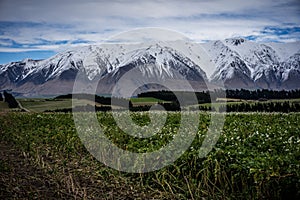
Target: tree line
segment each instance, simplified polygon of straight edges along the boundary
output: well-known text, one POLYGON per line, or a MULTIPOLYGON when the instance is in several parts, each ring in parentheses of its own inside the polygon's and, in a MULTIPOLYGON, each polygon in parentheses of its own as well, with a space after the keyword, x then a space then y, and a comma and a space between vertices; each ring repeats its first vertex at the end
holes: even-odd
POLYGON ((216 100, 215 95, 211 95, 214 93, 210 91, 195 92, 183 91, 167 91, 164 90, 160 91, 152 91, 138 94, 138 97, 151 97, 165 101, 175 102, 179 102, 180 101, 176 98, 179 97, 185 101, 183 102, 185 105, 194 104, 194 97, 196 97, 199 104, 202 103, 210 103, 212 99, 213 100, 216 100))
POLYGON ((138 94, 138 97, 151 97, 156 98, 162 100, 175 102, 178 101, 176 96, 180 96, 187 99, 192 95, 196 95, 199 104, 204 103, 210 103, 218 98, 230 98, 234 99, 255 100, 280 99, 291 99, 300 98, 300 90, 279 90, 281 91, 264 89, 252 90, 239 89, 233 90, 228 90, 216 89, 212 91, 193 92, 171 91, 154 91, 142 93, 138 94))
MULTIPOLYGON (((241 90, 236 89, 238 90, 226 90, 226 97, 229 98, 241 99, 250 100, 269 99, 289 99, 300 98, 300 90, 279 90, 281 91, 264 89, 252 90, 239 89, 241 90)), ((218 93, 218 89, 213 92, 218 93)))
POLYGON ((219 112, 281 112, 285 113, 294 112, 300 112, 300 103, 292 103, 288 101, 283 101, 285 102, 273 102, 259 103, 261 102, 255 103, 246 103, 230 104, 226 106, 223 106, 223 105, 219 107, 219 112))

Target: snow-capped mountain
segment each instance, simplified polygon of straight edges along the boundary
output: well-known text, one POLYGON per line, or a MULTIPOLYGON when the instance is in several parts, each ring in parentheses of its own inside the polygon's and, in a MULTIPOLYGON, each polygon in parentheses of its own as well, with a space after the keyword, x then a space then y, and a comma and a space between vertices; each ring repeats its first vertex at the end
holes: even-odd
POLYGON ((225 87, 230 88, 236 88, 255 89, 259 88, 274 89, 293 89, 300 88, 299 81, 300 68, 299 67, 299 62, 300 42, 284 44, 268 43, 270 44, 261 44, 246 40, 242 38, 235 38, 233 39, 227 39, 223 41, 215 41, 204 44, 204 48, 206 49, 212 60, 216 64, 216 69, 210 78, 211 82, 218 83, 224 83, 225 87))
POLYGON ((98 93, 111 93, 113 86, 120 78, 124 74, 132 68, 137 68, 139 73, 132 76, 132 81, 137 76, 158 77, 161 79, 175 80, 180 86, 181 80, 187 80, 193 83, 197 88, 204 89, 207 78, 205 72, 195 63, 190 59, 174 49, 170 47, 161 45, 161 43, 153 44, 130 44, 126 45, 116 44, 106 44, 99 46, 88 46, 60 53, 48 59, 36 61, 28 59, 18 62, 14 62, 0 66, 0 90, 11 89, 15 92, 30 96, 47 95, 54 95, 72 92, 74 81, 78 72, 86 74, 86 81, 90 81, 99 80, 100 90, 97 90, 98 93))
MULTIPOLYGON (((0 90, 10 89, 14 92, 29 96, 52 95, 72 92, 74 81, 78 72, 83 72, 86 76, 86 80, 91 81, 95 79, 100 80, 99 84, 103 90, 98 92, 109 93, 116 82, 128 71, 133 68, 137 69, 139 74, 135 75, 154 77, 162 79, 174 80, 174 84, 181 84, 180 80, 184 79, 190 81, 195 89, 205 89, 207 84, 218 86, 223 84, 228 88, 236 88, 255 89, 259 88, 276 89, 291 89, 300 88, 300 42, 282 44, 276 43, 260 44, 240 38, 233 38, 224 40, 212 41, 202 44, 183 40, 163 42, 161 41, 138 44, 103 44, 99 46, 93 45, 81 47, 63 52, 44 60, 35 60, 27 59, 17 62, 0 65, 0 90)), ((133 80, 131 84, 135 84, 133 80)))
POLYGON ((180 54, 175 50, 169 47, 162 47, 158 44, 152 46, 152 45, 147 48, 137 50, 132 53, 129 58, 125 59, 119 66, 127 66, 131 64, 139 68, 142 73, 148 76, 152 76, 164 78, 177 79, 183 78, 187 80, 191 80, 198 81, 202 79, 208 80, 207 79, 205 72, 197 65, 193 62, 187 57, 185 57, 180 54), (182 77, 178 77, 179 74, 182 77), (177 76, 177 71, 179 73, 177 76))
POLYGON ((203 90, 207 89, 207 84, 208 80, 204 71, 196 64, 187 57, 184 56, 175 50, 169 47, 163 47, 158 44, 154 45, 151 45, 145 48, 141 48, 124 55, 118 62, 118 66, 114 65, 114 70, 100 78, 99 84, 102 89, 98 93, 104 92, 105 93, 110 93, 113 89, 114 85, 126 74, 126 87, 122 90, 129 90, 129 88, 137 88, 136 94, 140 92, 144 92, 150 90, 157 90, 168 89, 163 86, 165 83, 170 84, 178 90, 188 90, 186 83, 187 80, 194 90, 203 90), (144 85, 149 81, 156 83, 151 85, 144 85))

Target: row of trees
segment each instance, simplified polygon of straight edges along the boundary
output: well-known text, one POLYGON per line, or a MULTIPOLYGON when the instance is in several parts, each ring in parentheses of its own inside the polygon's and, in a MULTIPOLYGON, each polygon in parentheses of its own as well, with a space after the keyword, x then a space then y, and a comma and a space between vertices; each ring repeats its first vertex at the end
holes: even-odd
MULTIPOLYGON (((300 98, 300 90, 283 91, 261 90, 257 90, 251 91, 242 89, 240 90, 222 90, 206 91, 194 93, 190 92, 155 91, 149 92, 139 94, 138 97, 151 97, 159 99, 163 101, 170 101, 168 102, 161 102, 157 103, 162 106, 168 111, 180 111, 182 107, 190 105, 196 102, 189 102, 188 100, 192 95, 196 94, 197 99, 199 104, 204 103, 210 103, 212 98, 225 96, 225 92, 227 98, 243 99, 250 100, 283 99, 296 98, 300 98), (185 105, 181 105, 176 96, 184 97, 185 105)), ((300 107, 299 103, 291 102, 285 101, 287 102, 267 102, 247 103, 229 104, 225 107, 226 106, 220 106, 219 111, 222 112, 257 112, 300 112, 300 107)), ((121 98, 102 97, 83 94, 73 95, 73 97, 78 98, 90 98, 90 100, 96 99, 95 101, 106 106, 96 107, 95 111, 107 111, 111 110, 111 103, 114 99, 114 105, 119 106, 121 110, 125 109, 129 103, 129 110, 134 111, 148 111, 151 107, 150 105, 134 106, 130 100, 121 98)), ((199 105, 199 109, 205 111, 215 111, 215 109, 210 106, 204 105, 199 105)), ((90 107, 82 107, 77 109, 80 111, 85 111, 94 110, 90 107)), ((56 98, 73 98, 72 95, 65 95, 56 98)), ((69 112, 72 110, 65 110, 59 110, 62 111, 69 112)), ((196 107, 195 106, 194 110, 198 109, 196 107)), ((188 109, 193 111, 193 108, 188 109)))
MULTIPOLYGON (((90 112, 97 111, 95 112, 102 111, 106 112, 112 110, 111 106, 107 106, 105 105, 101 106, 97 106, 93 107, 92 105, 87 105, 83 106, 76 106, 74 109, 70 108, 57 109, 53 111, 54 110, 47 110, 44 112, 65 112, 65 113, 74 111, 77 112, 90 112)), ((149 111, 151 107, 150 105, 135 106, 134 107, 130 100, 129 103, 129 110, 134 112, 145 111, 149 111)), ((158 103, 161 105, 168 111, 180 111, 181 108, 180 108, 179 104, 175 103, 158 103)), ((125 111, 127 106, 124 106, 117 109, 115 110, 123 111, 124 109, 125 111)), ((155 108, 151 108, 154 109, 155 111, 155 108)))
POLYGON ((195 104, 194 100, 193 102, 195 96, 196 96, 198 103, 209 103, 212 101, 210 100, 215 100, 214 95, 210 95, 214 93, 213 92, 207 91, 198 92, 178 91, 173 91, 175 92, 169 91, 150 91, 152 92, 147 92, 139 94, 138 93, 138 97, 151 97, 159 99, 165 101, 177 102, 178 101, 177 97, 181 98, 184 102, 181 102, 187 105, 191 104, 195 104))
POLYGON ((225 107, 226 106, 220 106, 219 111, 222 112, 281 112, 285 113, 292 112, 300 112, 300 103, 291 103, 288 101, 284 101, 286 102, 278 102, 258 103, 244 103, 234 104, 230 104, 225 107))
POLYGON ((287 99, 300 98, 300 90, 282 90, 280 91, 264 89, 252 90, 239 89, 233 90, 227 90, 215 89, 214 91, 192 92, 182 92, 174 91, 176 92, 168 91, 154 91, 138 94, 138 97, 152 97, 163 100, 168 101, 173 101, 173 102, 177 100, 176 96, 180 96, 187 99, 191 96, 195 94, 197 98, 199 103, 210 103, 212 99, 213 101, 217 98, 227 98, 242 99, 249 100, 272 99, 287 99))
MULTIPOLYGON (((300 90, 282 90, 280 91, 264 89, 252 90, 239 89, 241 90, 226 90, 226 97, 228 98, 232 98, 250 100, 269 99, 285 99, 300 98, 300 90)), ((216 92, 218 92, 218 90, 213 91, 216 92)))
MULTIPOLYGON (((255 103, 251 104, 251 103, 230 104, 226 106, 219 106, 219 112, 281 112, 285 113, 292 112, 300 112, 300 103, 290 103, 287 101, 282 103, 281 102, 259 103, 255 103)), ((96 112, 100 111, 104 112, 111 111, 111 106, 98 106, 94 107, 91 105, 87 105, 85 106, 78 106, 73 109, 72 108, 58 109, 54 111, 49 110, 44 112, 73 112, 71 111, 80 112, 91 112, 96 111, 96 112)), ((166 103, 161 105, 168 111, 179 111, 181 110, 180 106, 172 103, 166 103)), ((148 105, 141 106, 130 106, 128 110, 135 112, 144 111, 148 111, 152 107, 148 105)), ((199 110, 206 111, 217 111, 210 106, 199 106, 199 110)), ((197 110, 196 107, 188 109, 191 110, 197 110)), ((120 108, 119 111, 126 110, 121 108, 120 108)))

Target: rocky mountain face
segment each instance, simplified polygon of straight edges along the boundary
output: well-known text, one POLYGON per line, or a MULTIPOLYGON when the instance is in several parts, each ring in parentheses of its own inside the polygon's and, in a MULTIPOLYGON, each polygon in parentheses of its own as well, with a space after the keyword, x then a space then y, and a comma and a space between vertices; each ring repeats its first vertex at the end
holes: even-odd
POLYGON ((218 83, 223 83, 226 88, 265 89, 273 89, 277 90, 286 89, 300 89, 299 79, 300 71, 299 64, 300 42, 297 42, 289 44, 260 44, 240 38, 236 39, 228 39, 224 41, 216 41, 205 44, 204 45, 216 66, 216 69, 210 78, 211 82, 218 83))
MULTIPOLYGON (((79 72, 85 74, 87 78, 82 82, 86 83, 95 81, 99 81, 99 86, 98 93, 110 93, 118 80, 126 73, 133 68, 137 69, 131 76, 131 84, 139 84, 134 82, 137 76, 143 76, 166 80, 172 80, 180 86, 180 81, 187 80, 193 82, 195 86, 207 87, 204 82, 208 80, 204 71, 196 64, 187 57, 172 48, 155 44, 148 45, 150 46, 129 45, 126 49, 121 45, 88 46, 58 54, 48 59, 37 61, 28 59, 18 62, 14 62, 0 66, 0 89, 11 89, 16 93, 30 96, 53 95, 68 93, 72 93, 73 85, 76 76, 79 72)), ((181 90, 185 89, 179 87, 181 90)))
POLYGON ((300 89, 300 42, 281 44, 276 43, 260 44, 240 38, 234 38, 221 41, 212 41, 202 44, 187 41, 157 42, 138 44, 104 44, 100 46, 87 46, 63 52, 44 60, 36 60, 26 59, 22 61, 0 65, 0 90, 11 90, 24 96, 39 96, 63 94, 72 92, 74 81, 78 72, 85 74, 87 81, 98 80, 101 89, 97 93, 110 93, 116 82, 125 74, 132 69, 136 69, 132 75, 130 84, 139 84, 134 81, 138 76, 143 76, 172 81, 179 86, 187 79, 196 90, 206 89, 208 84, 215 86, 223 85, 227 88, 235 88, 256 89, 260 88, 273 89, 300 89), (204 61, 208 56, 211 64, 207 66, 204 61))

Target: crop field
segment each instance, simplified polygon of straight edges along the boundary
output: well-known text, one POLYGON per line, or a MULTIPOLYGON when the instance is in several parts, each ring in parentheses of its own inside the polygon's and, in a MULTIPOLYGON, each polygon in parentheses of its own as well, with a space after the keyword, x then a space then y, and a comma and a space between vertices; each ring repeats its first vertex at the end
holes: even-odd
POLYGON ((61 100, 56 100, 38 99, 19 99, 20 104, 25 108, 32 112, 43 112, 47 110, 53 110, 63 108, 71 108, 72 106, 72 101, 71 99, 61 100))
POLYGON ((7 110, 8 108, 9 110, 8 104, 5 102, 0 102, 0 112, 3 111, 7 110))
MULTIPOLYGON (((130 173, 120 172, 106 166, 92 157, 83 145, 76 132, 71 113, 4 113, 0 115, 0 139, 1 144, 0 163, 0 195, 1 199, 14 198, 21 198, 40 199, 50 196, 54 198, 101 199, 260 199, 299 199, 300 195, 300 113, 281 114, 277 113, 270 114, 262 113, 237 113, 227 114, 222 134, 212 151, 204 158, 199 157, 199 151, 210 121, 209 113, 199 112, 199 128, 196 136, 191 146, 176 162, 157 171, 146 173, 130 173)), ((144 139, 138 139, 125 134, 119 129, 114 121, 110 112, 98 112, 97 116, 100 124, 109 139, 123 149, 135 152, 148 152, 159 148, 167 144, 173 137, 180 123, 180 114, 176 112, 168 112, 167 121, 161 131, 154 136, 144 139)), ((135 122, 140 125, 145 125, 150 121, 146 112, 130 113, 135 122)))
POLYGON ((160 101, 163 101, 161 100, 156 98, 150 97, 140 97, 138 98, 131 98, 131 101, 134 103, 145 102, 154 103, 152 102, 156 103, 160 101))
POLYGON ((135 106, 151 105, 152 105, 156 104, 160 102, 161 103, 168 103, 168 101, 161 100, 156 98, 150 97, 140 97, 138 98, 132 98, 130 99, 134 107, 135 106))
POLYGON ((83 100, 74 99, 74 102, 72 102, 72 99, 19 99, 19 101, 23 107, 27 109, 32 112, 38 112, 53 111, 59 109, 66 109, 71 108, 77 105, 96 105, 101 106, 101 104, 95 103, 89 100, 81 99, 83 100), (74 105, 71 104, 74 103, 74 105))
MULTIPOLYGON (((101 104, 92 102, 91 100, 81 99, 82 100, 76 99, 74 99, 75 101, 73 106, 72 105, 72 99, 19 99, 19 101, 23 107, 27 109, 32 112, 38 112, 53 111, 59 109, 68 109, 73 107, 74 106, 79 105, 94 105, 101 106, 101 104)), ((133 105, 134 106, 153 105, 158 103, 159 102, 166 102, 168 101, 164 101, 154 98, 148 97, 146 98, 131 98, 133 105)), ((1 104, 0 107, 1 109, 1 104)))
MULTIPOLYGON (((65 99, 40 99, 18 99, 21 105, 26 109, 31 112, 39 112, 52 111, 64 109, 69 109, 77 105, 92 105, 103 106, 102 104, 93 102, 93 101, 85 99, 74 99, 74 105, 72 105, 72 99, 69 98, 65 99)), ((257 103, 261 103, 261 104, 273 102, 274 103, 278 102, 282 102, 282 103, 287 101, 291 104, 299 103, 300 99, 289 99, 273 100, 269 100, 261 102, 256 100, 227 99, 223 98, 224 99, 218 99, 216 103, 214 103, 214 108, 218 110, 221 106, 228 105, 238 105, 242 103, 246 103, 250 105, 257 103)), ((158 103, 171 103, 171 101, 166 101, 151 97, 141 97, 137 98, 131 98, 130 100, 134 107, 141 106, 150 106, 154 105, 158 103)), ((202 104, 186 106, 186 109, 190 109, 194 110, 198 108, 198 106, 203 107, 209 108, 211 105, 211 103, 202 103, 202 104)), ((7 106, 7 104, 3 102, 0 105, 0 109, 4 110, 7 106)), ((119 108, 118 106, 114 106, 112 107, 119 108)))

